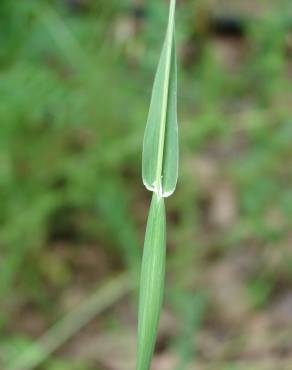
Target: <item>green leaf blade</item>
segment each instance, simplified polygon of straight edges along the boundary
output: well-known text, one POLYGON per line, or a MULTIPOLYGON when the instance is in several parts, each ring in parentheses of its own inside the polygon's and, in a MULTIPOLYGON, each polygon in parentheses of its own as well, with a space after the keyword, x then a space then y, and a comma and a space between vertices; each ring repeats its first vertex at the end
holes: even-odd
POLYGON ((155 345, 161 308, 163 298, 165 269, 166 243, 166 225, 164 199, 154 193, 152 199, 146 230, 144 246, 142 264, 140 284, 139 314, 138 321, 138 339, 137 370, 149 370, 155 345))
POLYGON ((175 41, 173 41, 172 58, 169 87, 168 104, 167 120, 165 137, 164 154, 163 163, 162 182, 163 196, 166 197, 170 196, 175 190, 177 182, 178 176, 178 159, 179 155, 178 136, 177 109, 177 69, 176 52, 175 41))
POLYGON ((160 58, 154 82, 148 118, 144 136, 143 147, 143 158, 142 162, 143 182, 147 189, 158 193, 165 198, 174 192, 176 186, 178 174, 178 137, 177 114, 177 78, 176 49, 174 37, 174 23, 175 1, 172 0, 171 4, 168 28, 160 58))

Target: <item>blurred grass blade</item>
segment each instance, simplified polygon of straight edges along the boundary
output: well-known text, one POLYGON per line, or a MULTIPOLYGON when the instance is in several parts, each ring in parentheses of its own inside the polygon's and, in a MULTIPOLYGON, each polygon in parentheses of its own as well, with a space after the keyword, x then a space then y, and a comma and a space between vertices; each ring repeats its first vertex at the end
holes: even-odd
POLYGON ((141 275, 140 286, 139 315, 138 320, 138 345, 137 370, 148 370, 150 366, 155 344, 162 302, 164 286, 165 265, 166 243, 166 227, 164 199, 153 193, 151 205, 147 223, 143 255, 141 275))
POLYGON ((178 138, 177 115, 177 79, 176 50, 174 37, 175 21, 175 0, 171 0, 168 25, 165 39, 154 82, 150 106, 146 128, 144 136, 142 169, 143 175, 143 182, 147 189, 157 192, 164 197, 171 195, 174 191, 176 186, 178 174, 178 138))
POLYGON ((132 290, 133 286, 128 274, 124 273, 112 279, 99 289, 91 296, 61 319, 23 353, 18 356, 3 369, 8 370, 32 370, 39 366, 56 350, 75 334, 98 314, 107 308, 121 298, 125 296, 128 292, 132 290))
POLYGON ((187 370, 191 368, 191 364, 194 363, 198 346, 197 342, 198 332, 201 326, 203 320, 206 307, 206 298, 202 291, 195 294, 192 292, 181 292, 175 291, 177 303, 179 319, 181 326, 181 334, 173 344, 173 347, 177 349, 179 360, 177 366, 173 369, 178 370, 187 370))

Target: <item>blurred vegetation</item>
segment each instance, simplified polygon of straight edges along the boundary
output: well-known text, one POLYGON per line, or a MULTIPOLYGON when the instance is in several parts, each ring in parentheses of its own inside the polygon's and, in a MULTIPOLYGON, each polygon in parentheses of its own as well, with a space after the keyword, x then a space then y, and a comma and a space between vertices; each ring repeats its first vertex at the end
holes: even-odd
MULTIPOLYGON (((163 35, 167 8, 164 1, 96 0, 35 0, 17 1, 1 0, 0 5, 0 274, 0 361, 6 363, 48 328, 79 296, 83 297, 109 277, 126 269, 136 281, 149 198, 141 182, 141 146, 153 76, 163 35)), ((180 65, 179 105, 181 158, 179 188, 167 205, 169 222, 168 249, 168 276, 165 316, 156 358, 165 358, 165 369, 184 369, 195 360, 200 369, 270 369, 261 364, 261 354, 256 366, 249 364, 251 353, 275 353, 271 369, 289 368, 281 363, 286 357, 277 355, 277 348, 286 348, 291 357, 291 331, 282 335, 291 319, 291 313, 275 322, 276 312, 291 301, 292 261, 292 191, 292 8, 289 1, 267 2, 238 2, 223 7, 215 1, 178 1, 177 33, 180 65), (248 337, 261 337, 254 347, 248 337), (275 330, 280 340, 271 343, 275 330)), ((110 342, 112 332, 135 333, 135 304, 129 299, 96 320, 94 328, 110 342)), ((117 369, 102 358, 95 360, 85 357, 75 361, 61 352, 44 364, 46 370, 117 369)), ((79 347, 83 346, 81 335, 79 347)))

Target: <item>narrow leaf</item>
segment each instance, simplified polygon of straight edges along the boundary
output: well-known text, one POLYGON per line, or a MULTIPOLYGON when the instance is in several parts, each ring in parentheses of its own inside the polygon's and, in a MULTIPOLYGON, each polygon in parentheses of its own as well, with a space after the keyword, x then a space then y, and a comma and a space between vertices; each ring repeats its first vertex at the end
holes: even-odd
POLYGON ((142 162, 143 182, 147 189, 157 192, 164 197, 171 195, 174 191, 176 186, 178 174, 178 137, 177 114, 177 77, 176 50, 174 37, 175 21, 175 0, 171 0, 168 27, 155 78, 153 88, 150 106, 143 144, 143 158, 142 162))
POLYGON ((165 265, 166 243, 166 227, 164 199, 155 193, 153 195, 147 223, 146 231, 143 254, 140 284, 140 291, 138 323, 138 343, 137 370, 148 370, 150 366, 155 344, 160 314, 164 287, 165 265))

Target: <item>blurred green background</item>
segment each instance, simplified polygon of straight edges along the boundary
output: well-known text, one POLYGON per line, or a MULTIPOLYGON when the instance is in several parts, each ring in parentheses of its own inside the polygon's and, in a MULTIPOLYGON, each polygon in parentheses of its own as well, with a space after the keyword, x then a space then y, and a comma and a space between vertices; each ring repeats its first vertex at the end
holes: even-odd
MULTIPOLYGON (((48 370, 134 370, 135 354, 137 284, 144 233, 150 198, 141 181, 141 148, 152 84, 165 29, 168 2, 161 0, 0 0, 0 345, 0 369, 22 370, 12 363, 25 353, 22 364, 43 352, 34 343, 45 334, 44 345, 51 348, 37 369, 48 370), (68 325, 46 334, 65 315, 68 325), (87 308, 93 293, 96 298, 89 313, 87 308)), ((164 307, 152 370, 292 370, 292 96, 292 7, 290 1, 208 0, 180 0, 177 6, 177 33, 179 76, 180 176, 176 194, 167 200, 168 230, 167 280, 164 307)))

